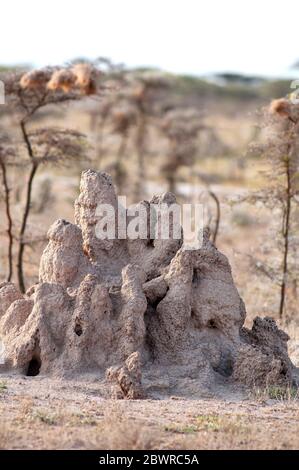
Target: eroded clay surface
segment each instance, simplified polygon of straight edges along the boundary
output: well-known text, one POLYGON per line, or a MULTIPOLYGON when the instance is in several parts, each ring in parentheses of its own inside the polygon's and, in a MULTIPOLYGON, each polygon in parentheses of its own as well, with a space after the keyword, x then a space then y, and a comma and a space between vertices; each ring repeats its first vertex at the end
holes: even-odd
MULTIPOLYGON (((196 397, 218 385, 234 382, 250 386, 277 384, 286 386, 296 384, 295 369, 288 356, 287 347, 288 336, 276 327, 275 320, 256 318, 251 331, 243 327, 246 315, 245 306, 235 286, 228 260, 210 241, 207 229, 204 234, 203 246, 199 249, 190 251, 182 249, 182 240, 143 239, 131 240, 127 239, 101 240, 97 238, 95 228, 98 221, 97 208, 98 203, 113 205, 117 213, 117 198, 110 175, 89 170, 82 173, 79 196, 75 203, 75 225, 63 220, 57 220, 48 231, 49 242, 41 258, 39 282, 23 296, 12 283, 0 284, 0 336, 5 347, 5 360, 0 370, 13 370, 17 373, 31 375, 41 374, 74 378, 89 373, 108 386, 114 396, 133 399, 148 396, 167 396, 174 394, 196 397)), ((176 201, 173 194, 167 193, 151 199, 156 204, 171 204, 176 201)), ((148 207, 149 202, 143 201, 144 208, 148 207)))

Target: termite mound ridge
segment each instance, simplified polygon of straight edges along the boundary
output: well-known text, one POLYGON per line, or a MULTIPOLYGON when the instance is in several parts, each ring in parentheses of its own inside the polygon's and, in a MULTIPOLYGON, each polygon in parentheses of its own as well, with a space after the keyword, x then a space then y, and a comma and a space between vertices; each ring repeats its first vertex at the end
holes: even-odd
MULTIPOLYGON (((174 394, 195 397, 207 390, 212 391, 220 384, 239 383, 249 386, 266 385, 296 385, 296 370, 289 358, 287 350, 288 337, 271 318, 256 318, 251 330, 244 328, 246 313, 244 304, 235 286, 228 260, 210 241, 208 230, 204 231, 202 248, 194 250, 183 250, 181 240, 156 238, 101 240, 96 237, 95 227, 99 219, 96 210, 98 203, 113 205, 117 214, 117 199, 110 175, 89 170, 82 173, 79 196, 75 203, 75 225, 60 219, 52 225, 48 233, 49 242, 41 258, 39 282, 22 295, 12 283, 0 284, 0 334, 4 347, 4 363, 0 367, 2 371, 13 370, 17 373, 34 376, 40 374, 67 377, 80 377, 87 372, 100 380, 115 396, 125 398, 140 398, 146 396, 167 396, 174 394)), ((175 196, 169 192, 152 198, 155 204, 174 204, 175 196)), ((143 207, 149 207, 150 202, 142 201, 143 207)))

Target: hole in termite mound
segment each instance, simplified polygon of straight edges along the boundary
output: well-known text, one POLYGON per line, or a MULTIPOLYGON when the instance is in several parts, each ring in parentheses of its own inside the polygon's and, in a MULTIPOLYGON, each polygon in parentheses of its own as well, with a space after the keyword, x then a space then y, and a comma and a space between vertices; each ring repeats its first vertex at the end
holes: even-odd
POLYGON ((224 377, 228 377, 232 375, 233 371, 234 361, 232 356, 230 352, 226 352, 221 354, 220 360, 217 366, 213 367, 214 371, 218 373, 224 377))
POLYGON ((215 321, 216 320, 210 319, 207 324, 208 328, 213 329, 217 329, 217 325, 215 321))
POLYGON ((35 376, 39 375, 41 364, 41 360, 37 357, 33 357, 29 363, 27 369, 26 376, 35 376))
POLYGON ((76 335, 79 336, 81 336, 83 332, 82 326, 78 323, 76 323, 74 330, 76 335))
POLYGON ((194 269, 193 274, 192 280, 192 284, 196 284, 197 285, 199 283, 200 279, 200 270, 198 269, 194 269))

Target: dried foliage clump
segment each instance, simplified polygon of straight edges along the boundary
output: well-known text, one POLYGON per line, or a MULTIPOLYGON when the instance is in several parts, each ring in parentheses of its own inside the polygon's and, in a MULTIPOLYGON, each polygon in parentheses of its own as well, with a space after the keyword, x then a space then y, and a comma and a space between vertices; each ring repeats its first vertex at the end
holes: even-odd
POLYGON ((20 85, 23 90, 36 90, 43 91, 47 90, 54 91, 63 91, 64 93, 68 93, 72 91, 78 91, 86 95, 96 94, 99 83, 101 72, 96 68, 90 64, 82 63, 78 63, 72 66, 64 68, 47 68, 40 70, 33 70, 21 75, 20 80, 20 85))
POLYGON ((299 115, 298 106, 294 106, 291 102, 291 101, 285 98, 279 98, 281 99, 276 99, 271 102, 270 107, 270 112, 274 115, 282 117, 287 119, 293 123, 296 124, 298 120, 299 115))
POLYGON ((55 91, 61 90, 66 93, 70 92, 74 87, 75 86, 76 78, 71 69, 61 69, 56 71, 55 71, 51 77, 51 78, 47 84, 47 86, 48 90, 55 91))
POLYGON ((100 72, 94 68, 89 64, 81 64, 79 63, 70 68, 56 70, 52 75, 50 79, 47 84, 47 88, 50 90, 55 91, 61 90, 66 93, 77 90, 86 95, 91 95, 96 93, 97 89, 97 80, 99 76, 100 72))
POLYGON ((43 69, 41 70, 33 70, 28 72, 21 76, 20 82, 20 86, 24 89, 38 90, 43 89, 48 85, 46 84, 50 81, 52 74, 52 70, 50 69, 43 69))
POLYGON ((92 67, 90 64, 79 64, 74 65, 72 69, 73 74, 76 78, 75 85, 80 89, 83 94, 87 95, 91 95, 96 93, 97 85, 97 79, 100 75, 101 72, 92 67))

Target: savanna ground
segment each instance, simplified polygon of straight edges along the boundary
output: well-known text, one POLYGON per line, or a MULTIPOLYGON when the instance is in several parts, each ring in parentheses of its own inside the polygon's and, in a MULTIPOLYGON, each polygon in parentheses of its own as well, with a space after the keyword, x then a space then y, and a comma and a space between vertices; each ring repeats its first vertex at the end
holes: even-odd
MULTIPOLYGON (((204 397, 200 400, 189 400, 174 396, 166 400, 119 401, 102 398, 97 380, 72 382, 42 377, 29 377, 0 375, 0 410, 1 416, 0 449, 276 449, 295 449, 299 447, 299 400, 295 393, 273 388, 248 392, 231 386, 219 393, 204 397)), ((254 136, 256 120, 255 111, 265 100, 252 103, 237 96, 232 104, 224 97, 221 104, 217 96, 213 102, 205 102, 207 124, 213 126, 226 149, 223 156, 218 149, 214 155, 205 156, 201 150, 193 168, 181 167, 178 177, 177 193, 180 201, 200 200, 208 205, 212 214, 214 210, 213 202, 207 197, 207 186, 196 174, 203 174, 210 178, 208 187, 216 193, 221 203, 221 218, 217 246, 229 257, 235 282, 246 304, 247 314, 246 324, 251 325, 254 316, 272 316, 277 319, 279 292, 276 285, 268 277, 263 277, 252 266, 254 257, 274 261, 280 257, 273 246, 276 220, 276 214, 262 206, 233 202, 250 191, 260 189, 265 183, 262 171, 266 167, 260 159, 247 156, 247 146, 254 136)), ((27 287, 37 282, 39 258, 46 243, 45 232, 52 222, 59 217, 73 221, 73 202, 78 192, 80 172, 84 168, 109 169, 119 144, 117 138, 106 131, 104 142, 106 149, 100 160, 94 155, 91 161, 75 165, 67 169, 41 169, 34 184, 33 203, 28 232, 41 241, 29 243, 26 249, 26 279, 27 287)), ((149 198, 156 192, 168 189, 158 170, 160 155, 164 150, 165 142, 159 140, 153 130, 147 157, 147 182, 143 185, 144 197, 149 198)), ((283 321, 278 323, 290 334, 289 353, 295 364, 299 366, 299 320, 297 299, 295 296, 283 321)), ((63 120, 65 126, 69 120, 71 127, 87 133, 91 141, 94 139, 88 117, 81 110, 70 113, 65 111, 56 118, 55 125, 63 120)), ((130 194, 131 182, 135 177, 136 167, 134 151, 129 148, 125 157, 128 175, 124 187, 125 194, 130 194)), ((19 188, 14 196, 16 213, 20 214, 24 177, 17 172, 11 182, 19 188)), ((4 257, 6 248, 3 217, 0 221, 1 237, 0 251, 2 258, 0 277, 4 280, 5 266, 4 257)), ((41 117, 43 125, 53 122, 53 115, 41 117)), ((209 151, 209 143, 204 148, 209 151)))
POLYGON ((226 394, 226 400, 212 396, 196 400, 186 400, 174 396, 166 400, 142 400, 128 401, 105 399, 98 396, 98 386, 96 382, 92 383, 62 381, 43 378, 18 377, 3 379, 0 384, 0 405, 1 415, 0 448, 21 449, 137 449, 145 450, 156 449, 297 449, 299 444, 299 402, 293 394, 274 388, 264 391, 255 390, 249 395, 232 390, 226 394))

